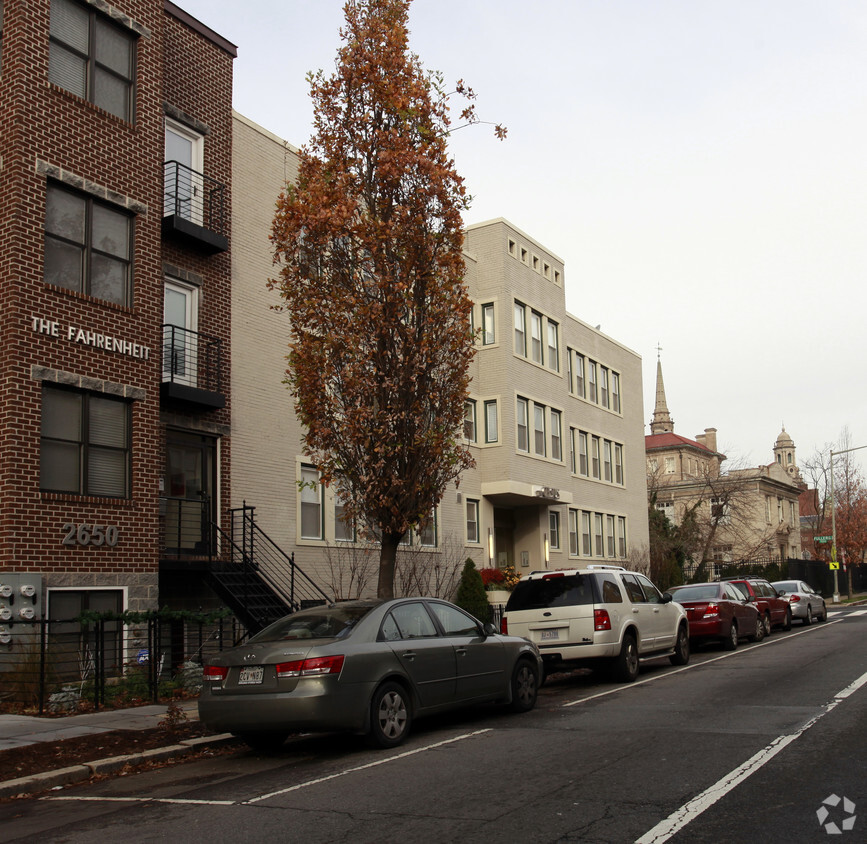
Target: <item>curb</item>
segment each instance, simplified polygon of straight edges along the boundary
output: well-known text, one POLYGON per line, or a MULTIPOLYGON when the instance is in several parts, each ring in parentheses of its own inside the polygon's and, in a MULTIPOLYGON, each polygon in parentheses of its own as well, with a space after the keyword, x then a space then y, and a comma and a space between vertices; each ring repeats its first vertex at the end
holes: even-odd
POLYGON ((106 758, 64 768, 0 782, 0 799, 30 797, 42 792, 87 780, 96 775, 107 775, 118 772, 127 766, 135 766, 150 762, 158 762, 181 757, 205 747, 225 744, 236 740, 232 734, 225 733, 217 735, 200 737, 185 740, 177 744, 126 755, 106 758))

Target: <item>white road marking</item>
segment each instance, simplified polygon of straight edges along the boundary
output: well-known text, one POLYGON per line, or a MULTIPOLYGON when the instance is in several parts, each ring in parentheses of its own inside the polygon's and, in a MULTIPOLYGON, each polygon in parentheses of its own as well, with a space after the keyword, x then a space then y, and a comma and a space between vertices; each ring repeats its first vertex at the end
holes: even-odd
MULTIPOLYGON (((694 663, 651 677, 628 684, 618 686, 562 704, 563 707, 571 707, 585 702, 632 689, 648 683, 667 678, 684 671, 699 668, 717 661, 739 655, 745 651, 736 650, 698 663, 694 663)), ((770 639, 766 638, 760 643, 754 644, 747 652, 769 645, 779 644, 797 636, 816 631, 822 627, 811 626, 782 638, 770 639)), ((832 622, 827 622, 822 626, 827 627, 845 620, 839 619, 832 622)))
POLYGON ((849 617, 859 616, 867 614, 867 610, 860 610, 849 613, 849 617))
POLYGON ((810 719, 795 732, 779 737, 740 766, 732 771, 658 824, 637 840, 634 844, 662 844, 674 835, 763 766, 847 698, 867 683, 867 672, 851 684, 836 694, 830 702, 824 705, 822 711, 810 719))
POLYGON ((245 801, 231 800, 212 800, 173 798, 87 796, 66 795, 47 796, 40 799, 53 801, 58 800, 88 802, 114 802, 146 804, 151 803, 225 806, 242 805, 251 805, 273 797, 322 783, 354 773, 360 772, 421 753, 493 731, 492 728, 485 728, 401 753, 348 769, 323 777, 301 783, 245 801))

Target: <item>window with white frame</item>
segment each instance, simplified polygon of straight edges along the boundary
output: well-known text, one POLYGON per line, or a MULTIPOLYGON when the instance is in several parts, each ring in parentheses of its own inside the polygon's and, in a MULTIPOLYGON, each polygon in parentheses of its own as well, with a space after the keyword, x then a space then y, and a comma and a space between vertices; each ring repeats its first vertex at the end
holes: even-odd
POLYGON ((481 306, 482 326, 482 341, 483 345, 490 345, 496 343, 494 303, 486 303, 481 306))
POLYGON ((569 427, 569 434, 570 460, 570 470, 572 474, 577 474, 577 433, 576 429, 569 427))
POLYGON ((435 508, 426 521, 417 531, 419 544, 423 547, 437 547, 437 512, 435 508))
POLYGON ((581 551, 582 555, 587 557, 591 556, 592 551, 591 542, 591 514, 586 511, 581 511, 582 550, 581 551))
POLYGON ((577 510, 571 509, 568 512, 569 526, 569 552, 570 556, 578 556, 579 552, 578 512, 577 510))
POLYGON ((594 513, 594 548, 595 556, 600 557, 604 556, 603 514, 599 513, 594 513))
POLYGON ((120 305, 131 305, 133 238, 133 217, 113 206, 99 201, 90 196, 71 191, 52 183, 48 183, 46 193, 44 263, 44 282, 120 305))
POLYGON ((164 283, 163 346, 163 381, 183 384, 193 387, 197 387, 198 377, 198 357, 199 353, 198 334, 199 288, 173 279, 166 279, 164 283))
POLYGON ((515 301, 514 308, 514 350, 515 354, 525 357, 527 356, 526 339, 526 309, 524 305, 515 301))
POLYGON ((610 482, 612 481, 612 443, 608 440, 604 440, 603 445, 603 477, 605 481, 610 482))
POLYGON ((592 402, 596 403, 598 401, 597 388, 597 363, 591 360, 587 363, 588 385, 588 394, 587 398, 592 402))
POLYGON ((617 519, 618 555, 621 558, 625 558, 627 549, 626 540, 626 518, 621 516, 617 519))
POLYGON ((576 353, 574 360, 575 386, 575 394, 581 398, 585 398, 586 393, 585 374, 585 359, 583 355, 576 353))
POLYGON ((623 485, 624 483, 623 468, 623 446, 620 444, 614 444, 614 479, 616 484, 623 485))
POLYGON ((529 403, 527 399, 518 397, 517 401, 516 414, 517 450, 523 452, 529 452, 529 418, 528 420, 529 403))
POLYGON ((534 448, 535 454, 542 456, 546 456, 546 441, 545 418, 545 406, 533 403, 534 432, 534 448))
POLYGON ((586 432, 580 431, 578 435, 579 449, 579 474, 585 476, 589 476, 588 445, 588 435, 586 432))
POLYGON ((675 458, 673 457, 665 457, 665 474, 675 474, 676 469, 675 458))
POLYGON ((612 515, 606 515, 606 544, 607 556, 611 558, 615 558, 615 517, 612 515))
POLYGON ((560 512, 555 510, 549 510, 549 538, 550 548, 556 550, 560 549, 560 512))
POLYGON ((620 377, 619 373, 611 372, 611 410, 620 414, 621 410, 620 377))
POLYGON ((498 441, 498 402, 495 400, 488 400, 484 402, 485 418, 485 443, 494 443, 498 441))
POLYGON ((530 318, 531 359, 538 364, 544 364, 542 333, 542 315, 535 311, 531 311, 530 318))
POLYGON ((472 544, 476 544, 480 543, 480 534, 479 515, 480 501, 468 498, 466 501, 466 542, 472 544))
POLYGON ((600 392, 600 403, 604 408, 609 408, 609 372, 608 368, 604 366, 600 366, 599 371, 600 380, 599 384, 600 392))
POLYGON ((136 37, 132 31, 122 27, 98 11, 94 5, 83 5, 71 0, 51 0, 48 77, 50 82, 128 122, 132 122, 134 97, 136 37))
POLYGON ((318 472, 314 466, 303 464, 300 470, 301 479, 300 488, 301 530, 301 539, 323 540, 323 508, 322 503, 323 491, 318 472))
POLYGON ((335 492, 334 503, 334 537, 336 541, 343 542, 352 542, 356 539, 354 522, 346 517, 345 505, 339 493, 335 492))
POLYGON ((476 431, 476 401, 471 399, 465 400, 464 425, 464 438, 470 442, 476 442, 477 438, 476 431))
POLYGON ((557 323, 547 320, 548 351, 548 365, 552 370, 559 371, 559 329, 557 323))
POLYGON ((61 389, 43 383, 42 398, 40 455, 40 489, 45 491, 117 498, 127 498, 130 494, 130 452, 131 430, 129 402, 98 394, 61 389))
POLYGON ((669 521, 673 524, 675 523, 675 518, 674 501, 657 501, 656 509, 662 512, 669 521))
POLYGON ((562 443, 561 416, 560 412, 552 409, 550 412, 551 438, 551 458, 558 461, 562 461, 562 443))
POLYGON ((599 479, 601 478, 600 463, 600 438, 592 435, 591 441, 592 478, 599 479))

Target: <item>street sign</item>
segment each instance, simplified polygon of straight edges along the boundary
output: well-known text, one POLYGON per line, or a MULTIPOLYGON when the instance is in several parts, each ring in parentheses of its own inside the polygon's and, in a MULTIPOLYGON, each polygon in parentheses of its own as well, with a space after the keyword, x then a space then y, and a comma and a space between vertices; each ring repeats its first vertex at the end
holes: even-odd
POLYGON ((829 569, 832 570, 839 570, 840 566, 840 562, 830 562, 829 565, 829 569))
POLYGON ((814 542, 819 543, 826 543, 832 541, 832 536, 814 536, 814 542))

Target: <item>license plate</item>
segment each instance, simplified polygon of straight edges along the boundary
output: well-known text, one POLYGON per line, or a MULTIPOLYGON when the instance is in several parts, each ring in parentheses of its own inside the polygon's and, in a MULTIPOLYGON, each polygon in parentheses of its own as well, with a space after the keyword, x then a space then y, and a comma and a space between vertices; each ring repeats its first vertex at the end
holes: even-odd
POLYGON ((541 641, 559 640, 559 629, 540 630, 541 635, 540 637, 541 641))
POLYGON ((252 666, 250 667, 242 667, 240 670, 239 681, 239 685, 245 685, 260 684, 263 682, 264 672, 264 666, 252 666))

